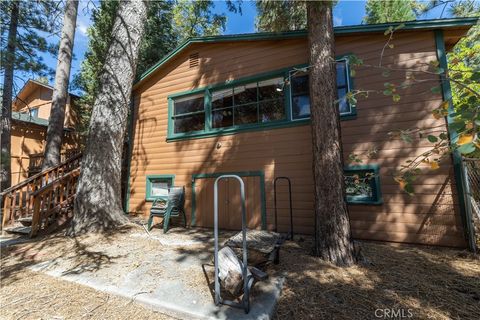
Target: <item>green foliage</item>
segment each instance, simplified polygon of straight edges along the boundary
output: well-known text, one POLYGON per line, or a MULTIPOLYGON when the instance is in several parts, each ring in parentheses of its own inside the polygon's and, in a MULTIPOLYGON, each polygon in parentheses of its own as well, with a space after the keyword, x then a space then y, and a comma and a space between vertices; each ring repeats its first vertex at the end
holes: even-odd
MULTIPOLYGON (((225 29, 226 15, 213 14, 214 1, 207 1, 167 0, 165 1, 150 1, 145 28, 145 33, 141 43, 137 71, 137 76, 142 74, 172 50, 182 41, 189 37, 198 36, 215 35, 220 33, 225 29)), ((115 17, 119 1, 101 1, 99 7, 93 10, 92 15, 93 24, 88 30, 89 42, 88 49, 82 64, 80 73, 74 77, 74 86, 84 92, 80 104, 81 130, 87 128, 89 116, 89 106, 93 105, 96 93, 100 85, 98 77, 105 61, 115 17)), ((240 1, 226 1, 227 7, 231 12, 241 12, 240 1)))
MULTIPOLYGON (((461 144, 457 151, 470 156, 480 157, 480 144, 478 140, 480 117, 480 26, 477 25, 471 28, 465 38, 461 39, 448 55, 449 69, 449 76, 451 79, 452 95, 455 112, 452 116, 454 117, 454 128, 462 134, 459 139, 460 143, 469 140, 461 138, 471 137, 472 142, 461 144)), ((480 15, 480 4, 472 1, 462 1, 454 5, 450 8, 450 12, 458 16, 476 16, 480 15)))
POLYGON ((306 12, 306 1, 278 0, 260 0, 256 2, 257 11, 256 28, 260 31, 280 32, 281 31, 300 30, 305 29, 307 25, 306 12))
POLYGON ((364 17, 363 22, 367 24, 384 23, 392 22, 409 21, 417 19, 414 11, 417 7, 416 1, 412 0, 394 0, 386 1, 372 0, 368 0, 365 7, 367 16, 364 17))
MULTIPOLYGON (((14 62, 15 60, 14 70, 32 73, 43 77, 53 74, 53 69, 45 64, 38 53, 49 53, 55 56, 59 47, 57 43, 53 44, 49 43, 44 36, 45 34, 50 35, 58 32, 60 28, 59 24, 62 10, 61 2, 50 0, 26 1, 15 0, 19 5, 19 15, 17 35, 14 62)), ((12 1, 0 1, 1 40, 0 43, 0 66, 5 66, 6 53, 12 1)))
POLYGON ((173 8, 173 25, 174 32, 178 37, 180 42, 190 37, 216 35, 224 31, 227 19, 226 15, 213 14, 212 10, 214 9, 214 2, 210 0, 193 1, 189 0, 178 0, 173 8))

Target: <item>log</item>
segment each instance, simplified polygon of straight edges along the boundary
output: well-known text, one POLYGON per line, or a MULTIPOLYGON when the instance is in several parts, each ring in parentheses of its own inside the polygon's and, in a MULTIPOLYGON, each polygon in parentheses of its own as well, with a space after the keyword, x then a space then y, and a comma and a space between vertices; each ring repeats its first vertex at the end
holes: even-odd
POLYGON ((243 264, 238 258, 235 253, 230 247, 225 247, 218 251, 218 259, 219 277, 222 287, 231 294, 236 297, 242 293, 243 287, 243 272, 242 270, 243 264))

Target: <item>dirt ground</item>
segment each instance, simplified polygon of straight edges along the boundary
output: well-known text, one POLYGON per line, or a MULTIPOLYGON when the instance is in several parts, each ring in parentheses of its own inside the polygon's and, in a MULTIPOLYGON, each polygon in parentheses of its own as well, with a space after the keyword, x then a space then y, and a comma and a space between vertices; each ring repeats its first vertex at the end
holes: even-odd
MULTIPOLYGON (((466 252, 450 249, 407 246, 397 246, 368 242, 361 242, 361 248, 367 262, 350 268, 339 268, 310 256, 311 238, 288 242, 282 247, 280 264, 267 271, 285 273, 286 281, 277 310, 276 319, 376 319, 388 312, 401 312, 406 317, 416 319, 480 319, 480 259, 466 252)), ((116 258, 103 255, 101 249, 107 243, 115 243, 123 252, 127 252, 142 240, 128 236, 132 230, 126 229, 111 235, 89 235, 74 239, 65 237, 60 233, 32 241, 3 248, 1 254, 0 318, 5 319, 172 319, 140 305, 133 300, 121 298, 80 285, 60 280, 29 270, 29 266, 57 257, 74 257, 84 265, 101 270, 103 265, 118 262, 116 258)))

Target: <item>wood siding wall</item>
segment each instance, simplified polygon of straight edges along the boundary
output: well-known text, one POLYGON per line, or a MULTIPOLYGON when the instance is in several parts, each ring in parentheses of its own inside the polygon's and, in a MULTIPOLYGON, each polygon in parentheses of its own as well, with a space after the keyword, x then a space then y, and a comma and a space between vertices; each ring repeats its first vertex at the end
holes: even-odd
MULTIPOLYGON (((50 116, 53 90, 49 88, 40 85, 30 84, 35 87, 26 97, 17 97, 12 107, 12 111, 23 112, 27 112, 32 109, 38 108, 38 118, 48 120, 50 116)), ((67 101, 65 113, 65 117, 64 126, 68 128, 74 128, 77 121, 77 117, 74 106, 73 98, 69 94, 67 101)))
MULTIPOLYGON (((292 181, 295 231, 299 233, 313 233, 313 182, 312 178, 311 133, 308 125, 277 129, 269 129, 208 138, 166 142, 167 128, 167 96, 200 87, 305 63, 308 59, 306 39, 289 39, 291 40, 230 42, 192 45, 159 70, 148 80, 135 90, 135 106, 134 135, 130 175, 129 211, 147 214, 151 203, 145 201, 146 174, 175 174, 175 185, 186 185, 186 203, 187 217, 191 211, 191 182, 193 174, 206 173, 253 171, 264 171, 265 181, 267 224, 270 229, 273 225, 273 178, 279 176, 289 176, 292 181), (191 69, 188 59, 189 55, 199 52, 200 65, 191 69)), ((356 119, 341 122, 345 158, 351 153, 362 154, 374 148, 379 149, 375 159, 366 159, 365 163, 380 164, 380 176, 383 205, 350 205, 349 210, 354 238, 453 246, 465 246, 451 161, 446 160, 438 171, 426 170, 415 183, 416 193, 413 197, 402 193, 392 177, 392 173, 408 160, 428 149, 429 144, 422 139, 409 145, 397 139, 390 139, 387 134, 394 129, 439 126, 445 128, 445 120, 435 120, 430 112, 441 103, 441 95, 432 95, 430 83, 403 90, 400 102, 396 103, 381 94, 371 94, 369 98, 358 101, 356 119)), ((399 33, 395 36, 393 49, 386 48, 382 63, 397 68, 418 67, 437 58, 433 31, 399 33)), ((352 53, 363 59, 365 64, 378 65, 381 52, 386 40, 382 33, 360 36, 342 36, 336 38, 336 55, 352 53)), ((405 80, 405 72, 395 72, 388 78, 384 78, 378 68, 364 67, 358 70, 354 82, 354 89, 383 90, 385 81, 399 83, 405 80)), ((289 226, 287 189, 280 188, 279 228, 285 232, 289 226)))
MULTIPOLYGON (((30 156, 43 153, 44 149, 47 127, 20 121, 14 121, 12 126, 11 143, 11 180, 12 186, 25 180, 29 175, 30 156)), ((64 140, 62 148, 62 152, 68 150, 73 150, 78 148, 78 136, 73 132, 65 132, 64 140)))

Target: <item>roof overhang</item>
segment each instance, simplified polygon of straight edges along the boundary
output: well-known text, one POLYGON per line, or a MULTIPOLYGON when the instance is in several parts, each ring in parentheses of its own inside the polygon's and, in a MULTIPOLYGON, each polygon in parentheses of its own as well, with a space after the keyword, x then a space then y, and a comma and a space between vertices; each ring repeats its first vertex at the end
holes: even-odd
MULTIPOLYGON (((335 27, 334 30, 336 36, 364 33, 383 33, 390 27, 395 27, 403 24, 403 27, 395 31, 398 32, 417 30, 426 30, 445 29, 453 31, 445 34, 445 40, 447 49, 453 47, 466 33, 472 26, 478 23, 479 17, 463 18, 441 19, 403 22, 363 25, 345 26, 335 27)), ((172 59, 178 54, 191 45, 197 43, 212 43, 236 41, 280 40, 283 39, 307 37, 307 30, 300 31, 280 32, 268 32, 228 35, 197 37, 189 38, 168 54, 139 77, 133 87, 134 91, 157 70, 172 59)))

